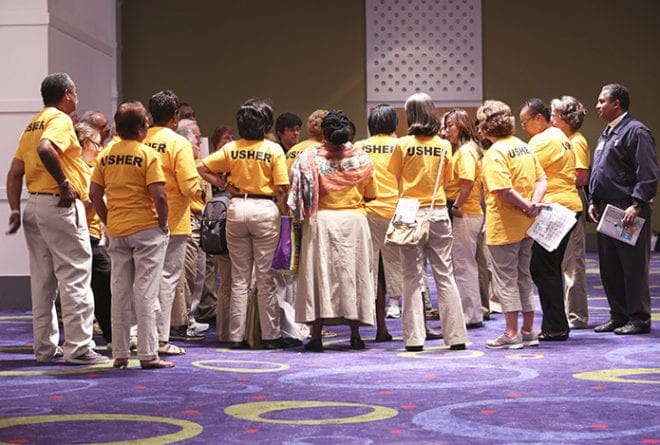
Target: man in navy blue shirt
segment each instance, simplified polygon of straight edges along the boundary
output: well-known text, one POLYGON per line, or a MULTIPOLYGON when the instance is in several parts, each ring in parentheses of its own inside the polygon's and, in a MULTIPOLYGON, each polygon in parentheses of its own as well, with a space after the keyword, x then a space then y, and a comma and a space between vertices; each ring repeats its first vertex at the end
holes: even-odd
POLYGON ((655 143, 650 130, 643 124, 629 115, 628 110, 630 99, 628 90, 620 84, 608 84, 602 88, 596 106, 597 114, 608 123, 595 148, 593 167, 589 185, 590 193, 589 217, 597 223, 606 205, 610 204, 624 210, 623 227, 631 225, 637 216, 646 219, 636 244, 632 246, 598 232, 597 237, 601 279, 610 307, 610 320, 594 328, 595 332, 613 332, 620 335, 649 333, 651 328, 649 276, 650 239, 652 200, 656 194, 658 179, 660 172, 656 158, 655 143))

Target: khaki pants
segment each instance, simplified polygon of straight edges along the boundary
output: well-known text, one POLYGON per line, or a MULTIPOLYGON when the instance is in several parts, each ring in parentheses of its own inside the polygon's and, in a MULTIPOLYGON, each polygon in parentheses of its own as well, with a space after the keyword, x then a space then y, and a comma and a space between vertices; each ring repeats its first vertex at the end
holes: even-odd
POLYGON ((138 358, 143 361, 158 359, 158 343, 157 322, 161 311, 158 296, 161 275, 169 237, 159 228, 141 230, 134 234, 123 237, 110 237, 108 250, 112 263, 111 277, 113 354, 113 358, 128 358, 130 354, 130 329, 133 322, 133 309, 137 318, 138 358))
POLYGON ((57 316, 54 303, 59 291, 61 304, 64 335, 63 351, 65 359, 74 358, 85 353, 95 346, 92 339, 94 305, 91 287, 91 275, 92 255, 83 202, 77 199, 69 208, 56 207, 60 196, 31 194, 24 211, 23 226, 30 259, 30 274, 34 343, 33 347, 36 359, 40 361, 47 361, 52 358, 59 341, 59 332, 57 316))
POLYGON ((186 243, 183 273, 179 280, 176 288, 171 317, 171 325, 177 327, 184 326, 188 326, 193 319, 193 314, 196 309, 201 297, 205 271, 206 258, 205 254, 199 246, 200 234, 200 222, 195 215, 191 215, 191 234, 187 236, 186 243))
POLYGON ((373 253, 372 258, 372 269, 374 272, 374 289, 378 288, 379 253, 382 258, 386 287, 386 291, 390 298, 399 299, 403 293, 402 286, 403 279, 400 253, 400 249, 396 246, 388 245, 384 244, 385 235, 389 224, 389 220, 368 212, 367 217, 371 234, 372 248, 373 253))
MULTIPOLYGON (((413 247, 400 247, 404 278, 403 287, 403 306, 402 323, 405 346, 418 346, 424 344, 426 334, 424 306, 422 297, 424 268, 424 254, 426 254, 434 276, 438 298, 438 306, 442 327, 444 342, 448 345, 467 343, 468 339, 461 303, 456 282, 454 278, 451 258, 452 244, 452 231, 446 207, 436 207, 433 212, 428 240, 426 244, 413 247)), ((418 218, 426 214, 430 209, 423 208, 418 211, 418 218)))
POLYGON ((177 285, 182 274, 185 256, 187 235, 170 235, 166 253, 160 282, 159 295, 159 300, 161 311, 158 320, 158 336, 160 342, 168 342, 169 338, 171 323, 171 314, 177 285))
POLYGON ((244 341, 249 288, 251 283, 253 264, 256 270, 256 284, 258 291, 259 316, 263 340, 280 338, 279 307, 277 301, 274 273, 270 270, 273 254, 279 237, 279 211, 276 204, 272 200, 237 197, 230 200, 227 217, 226 235, 232 267, 232 286, 229 319, 229 341, 244 341))
POLYGON ((217 265, 219 280, 219 286, 217 290, 217 302, 215 310, 216 322, 216 329, 219 341, 230 341, 229 333, 231 292, 232 286, 232 272, 231 261, 228 255, 217 255, 213 257, 217 265))
POLYGON ((569 324, 573 322, 577 322, 586 326, 588 322, 588 299, 586 278, 585 253, 585 235, 586 217, 583 211, 570 234, 562 265, 564 284, 564 294, 566 314, 568 319, 569 324))
POLYGON ((532 239, 527 237, 518 242, 504 245, 488 245, 489 259, 493 274, 493 286, 495 294, 499 296, 503 313, 516 311, 529 312, 534 310, 534 305, 531 274, 530 269, 532 239))
POLYGON ((483 224, 483 215, 473 215, 465 214, 461 217, 453 217, 453 234, 452 263, 457 286, 461 300, 465 320, 467 324, 483 322, 483 314, 479 284, 479 270, 476 257, 477 249, 477 240, 483 224))

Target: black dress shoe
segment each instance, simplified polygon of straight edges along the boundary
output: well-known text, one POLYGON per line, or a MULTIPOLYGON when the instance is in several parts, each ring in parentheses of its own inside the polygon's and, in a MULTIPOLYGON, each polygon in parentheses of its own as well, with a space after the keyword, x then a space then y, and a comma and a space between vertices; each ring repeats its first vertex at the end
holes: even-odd
POLYGON ((466 349, 466 345, 463 343, 459 344, 455 344, 450 346, 449 349, 452 350, 464 350, 466 349))
POLYGON ((284 337, 283 339, 282 337, 282 347, 285 348, 290 348, 297 347, 302 345, 302 341, 295 338, 288 337, 284 337))
POLYGON ((651 330, 651 322, 630 321, 623 326, 616 329, 613 332, 618 335, 648 334, 651 330))
POLYGON ((569 331, 564 331, 566 332, 563 332, 552 334, 548 332, 543 332, 537 336, 540 341, 564 341, 568 340, 569 336, 569 331))
POLYGON ((304 348, 308 351, 315 352, 319 352, 317 353, 323 352, 324 348, 323 347, 322 341, 319 337, 318 339, 312 339, 305 344, 304 348))
POLYGON ((240 341, 242 342, 229 342, 228 344, 228 348, 231 349, 237 349, 235 350, 242 349, 248 349, 250 348, 249 344, 245 341, 240 341))
POLYGON ((385 342, 392 341, 393 339, 392 335, 388 332, 384 332, 386 333, 378 333, 376 336, 374 341, 377 342, 385 342))
POLYGON ((285 347, 285 345, 281 337, 279 337, 281 338, 264 340, 262 341, 263 345, 262 344, 263 349, 281 349, 285 347))
POLYGON ((606 322, 595 327, 594 331, 598 333, 607 332, 612 332, 616 329, 625 325, 627 323, 617 321, 613 319, 611 319, 606 322))
POLYGON ((470 330, 484 327, 484 323, 482 322, 478 322, 474 323, 470 323, 466 325, 466 329, 470 330))
POLYGON ((357 350, 361 350, 366 348, 365 342, 359 337, 352 337, 350 340, 350 345, 351 349, 357 350))
POLYGON ((429 328, 427 328, 426 331, 426 340, 433 340, 442 339, 443 337, 442 333, 440 333, 429 328))
POLYGON ((423 345, 419 345, 421 346, 405 346, 406 351, 411 352, 419 352, 423 351, 423 345))

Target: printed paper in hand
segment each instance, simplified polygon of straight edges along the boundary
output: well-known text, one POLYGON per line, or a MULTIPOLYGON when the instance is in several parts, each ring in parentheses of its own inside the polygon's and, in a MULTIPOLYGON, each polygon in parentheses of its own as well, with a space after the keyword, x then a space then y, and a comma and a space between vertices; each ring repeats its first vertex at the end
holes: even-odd
POLYGON ((631 245, 635 245, 639 236, 639 234, 645 222, 645 218, 636 217, 632 226, 624 228, 621 222, 624 215, 624 210, 608 204, 600 218, 597 228, 597 231, 603 234, 631 245))
POLYGON ((397 204, 394 217, 393 222, 408 224, 413 224, 416 220, 416 216, 420 206, 420 203, 418 199, 410 198, 399 198, 397 204))
POLYGON ((556 250, 560 243, 576 222, 576 216, 574 212, 559 204, 554 203, 542 209, 532 225, 526 233, 549 252, 556 250))

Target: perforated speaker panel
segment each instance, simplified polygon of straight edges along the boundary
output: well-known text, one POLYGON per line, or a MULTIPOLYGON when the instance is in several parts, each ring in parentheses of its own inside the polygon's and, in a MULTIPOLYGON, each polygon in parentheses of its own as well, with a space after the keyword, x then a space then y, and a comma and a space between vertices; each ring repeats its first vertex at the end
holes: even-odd
POLYGON ((392 104, 401 104, 413 93, 421 91, 428 93, 434 100, 437 106, 450 105, 476 106, 482 102, 482 39, 481 0, 366 0, 367 86, 367 100, 369 104, 388 102, 392 104))

